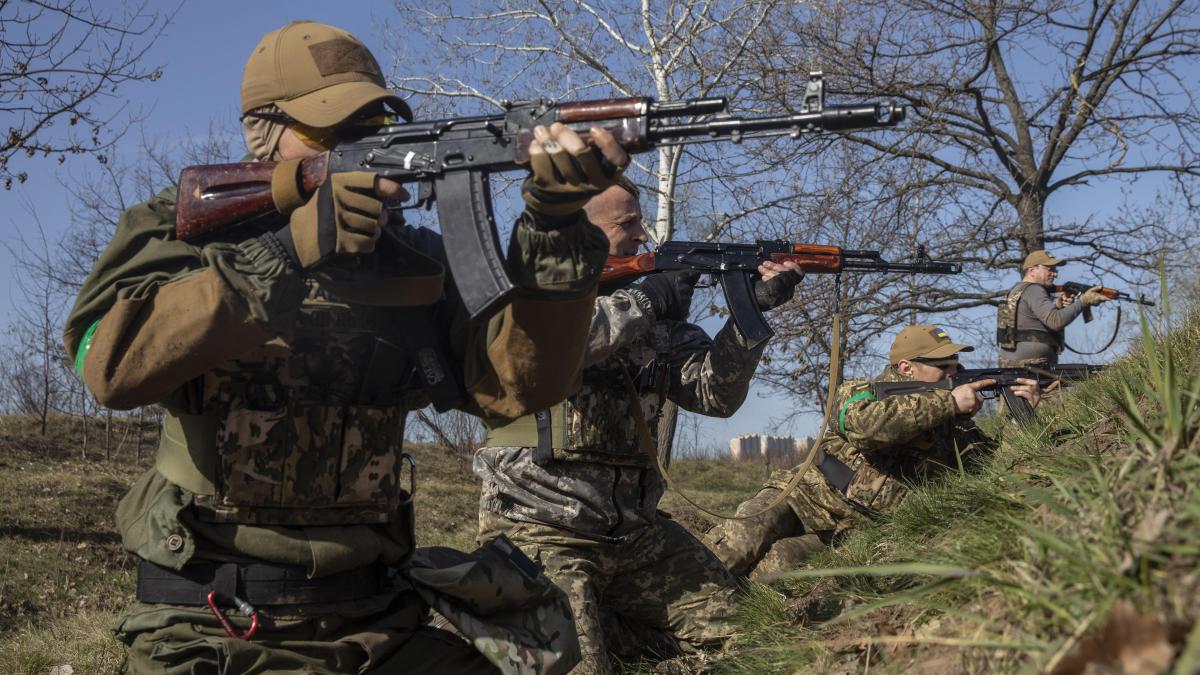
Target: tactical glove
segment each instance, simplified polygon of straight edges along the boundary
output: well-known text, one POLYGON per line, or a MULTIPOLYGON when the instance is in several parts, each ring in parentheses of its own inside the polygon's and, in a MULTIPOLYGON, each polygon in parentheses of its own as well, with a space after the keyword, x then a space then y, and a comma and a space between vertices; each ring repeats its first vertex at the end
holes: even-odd
POLYGON ((271 192, 273 202, 278 213, 285 215, 289 215, 305 203, 306 199, 301 188, 300 177, 301 159, 292 159, 278 162, 272 173, 271 182, 271 192))
POLYGON ((688 316, 695 286, 700 276, 699 272, 688 270, 682 270, 646 276, 628 291, 639 294, 647 300, 657 320, 685 321, 688 316))
POLYGON ((522 185, 522 197, 533 211, 553 218, 572 214, 580 210, 589 199, 615 184, 624 167, 617 167, 605 160, 595 148, 587 146, 577 153, 569 153, 557 142, 551 140, 543 143, 545 153, 530 154, 530 163, 532 172, 522 185))
POLYGON ((380 216, 384 205, 375 193, 375 174, 370 172, 332 173, 312 197, 303 205, 292 212, 289 224, 273 234, 294 267, 301 269, 311 269, 319 266, 332 255, 349 256, 372 253, 381 234, 380 216))
POLYGON ((1099 292, 1102 287, 1098 285, 1090 288, 1080 296, 1080 301, 1083 306, 1088 307, 1095 306, 1109 299, 1099 292))
POLYGON ((761 311, 767 311, 783 305, 794 297, 795 289, 803 279, 803 273, 788 270, 781 273, 764 282, 762 277, 755 277, 754 290, 758 306, 761 311))

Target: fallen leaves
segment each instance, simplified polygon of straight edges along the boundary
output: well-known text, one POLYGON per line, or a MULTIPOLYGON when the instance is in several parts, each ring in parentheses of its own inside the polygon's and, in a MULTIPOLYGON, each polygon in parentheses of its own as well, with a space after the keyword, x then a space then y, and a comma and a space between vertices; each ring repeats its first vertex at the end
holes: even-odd
POLYGON ((1140 614, 1129 601, 1121 600, 1114 605, 1104 626, 1084 638, 1056 664, 1049 668, 1050 675, 1082 675, 1086 674, 1120 672, 1129 675, 1154 675, 1167 671, 1174 657, 1175 649, 1169 642, 1167 626, 1155 616, 1140 614))

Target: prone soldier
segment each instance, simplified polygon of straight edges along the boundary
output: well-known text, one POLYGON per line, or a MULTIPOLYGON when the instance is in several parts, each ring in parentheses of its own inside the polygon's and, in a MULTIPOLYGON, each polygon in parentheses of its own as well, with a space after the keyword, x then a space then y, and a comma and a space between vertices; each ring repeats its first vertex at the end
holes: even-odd
POLYGON ((116 521, 126 549, 139 557, 137 602, 125 611, 115 632, 129 646, 126 667, 133 672, 491 672, 566 672, 579 657, 566 598, 511 545, 499 539, 473 553, 415 550, 412 493, 401 447, 406 412, 431 402, 496 420, 515 418, 564 398, 577 379, 607 242, 580 210, 585 200, 614 181, 629 158, 606 131, 591 130, 607 165, 572 130, 536 127, 524 209, 513 229, 508 263, 522 290, 515 300, 485 324, 471 324, 444 269, 440 237, 428 230, 403 226, 384 202, 407 197, 401 185, 366 172, 334 173, 311 198, 299 191, 298 160, 329 150, 352 124, 412 120, 410 107, 387 90, 376 59, 358 39, 336 26, 295 21, 263 37, 246 63, 242 88, 243 127, 251 161, 280 161, 271 183, 276 210, 197 246, 175 238, 175 188, 125 211, 112 240, 80 291, 63 336, 84 381, 102 404, 120 409, 160 402, 167 414, 155 466, 139 478, 117 507, 116 521), (431 605, 449 617, 475 644, 424 625, 431 605))
MULTIPOLYGON (((785 502, 754 518, 719 522, 704 539, 735 576, 757 576, 791 568, 857 524, 894 508, 914 486, 944 470, 960 466, 989 453, 994 443, 971 420, 983 405, 979 390, 994 384, 995 380, 981 380, 956 387, 877 399, 872 391, 872 383, 911 380, 934 383, 951 376, 959 367, 958 354, 974 347, 953 343, 946 332, 932 325, 914 325, 901 330, 890 347, 889 364, 877 378, 849 381, 840 386, 824 442, 811 466, 785 502)), ((758 494, 738 507, 737 515, 756 513, 771 504, 792 480, 798 468, 774 472, 758 494)), ((1021 380, 1011 391, 1036 407, 1041 394, 1036 380, 1021 380)))
MULTIPOLYGON (((649 429, 668 398, 688 411, 727 417, 741 405, 765 344, 749 345, 732 320, 713 339, 687 319, 696 274, 679 271, 647 276, 635 285, 602 290, 595 303, 580 390, 565 401, 504 426, 493 426, 474 460, 474 471, 483 481, 480 509, 480 540, 503 534, 528 553, 570 597, 583 654, 579 672, 611 672, 610 653, 634 659, 648 651, 661 658, 718 646, 732 634, 737 585, 720 562, 687 530, 656 509, 665 489, 654 459, 649 429)), ((624 179, 587 204, 588 217, 608 235, 611 256, 631 256, 646 241, 636 187, 624 179)), ((802 276, 794 266, 767 262, 758 269, 757 291, 759 308, 770 309, 789 300, 802 276)))

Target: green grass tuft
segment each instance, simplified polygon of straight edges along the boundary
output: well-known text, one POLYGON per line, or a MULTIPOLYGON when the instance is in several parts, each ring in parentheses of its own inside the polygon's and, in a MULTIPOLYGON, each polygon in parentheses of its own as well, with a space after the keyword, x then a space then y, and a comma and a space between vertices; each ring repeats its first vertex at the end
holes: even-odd
POLYGON ((742 615, 743 633, 716 666, 720 672, 847 672, 869 668, 887 672, 966 671, 1032 672, 1050 670, 1092 648, 1086 637, 1103 626, 1118 603, 1128 603, 1169 636, 1178 672, 1191 672, 1200 662, 1200 535, 1200 447, 1200 317, 1191 317, 1165 338, 1143 318, 1140 349, 1104 372, 1042 406, 1038 425, 1021 429, 991 419, 989 428, 1002 439, 997 454, 981 467, 953 473, 913 491, 900 508, 881 521, 861 528, 799 570, 749 593, 742 615))

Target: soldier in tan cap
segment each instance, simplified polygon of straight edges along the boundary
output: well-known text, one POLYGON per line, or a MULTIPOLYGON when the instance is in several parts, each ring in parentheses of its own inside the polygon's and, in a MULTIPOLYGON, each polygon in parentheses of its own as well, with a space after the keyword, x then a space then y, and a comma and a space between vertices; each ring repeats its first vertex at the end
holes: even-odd
MULTIPOLYGON (((889 356, 890 363, 877 378, 845 382, 839 389, 830 427, 816 461, 784 503, 753 519, 722 521, 707 534, 706 542, 734 574, 755 576, 791 568, 859 522, 891 510, 906 496, 910 485, 918 485, 946 469, 969 464, 991 451, 993 443, 971 420, 983 405, 979 390, 995 383, 993 379, 977 381, 948 390, 939 389, 877 400, 871 389, 874 382, 913 380, 934 383, 951 376, 959 367, 958 353, 973 350, 971 346, 954 343, 943 329, 928 324, 905 327, 895 338, 889 356)), ((794 477, 796 469, 776 471, 756 496, 738 507, 738 515, 756 512, 770 504, 794 477)), ((1035 380, 1023 380, 1011 390, 1035 407, 1040 399, 1040 390, 1035 380)))
POLYGON ((175 188, 125 212, 110 243, 81 289, 64 331, 66 345, 84 382, 103 405, 120 409, 158 403, 167 412, 155 467, 141 476, 118 506, 116 520, 126 549, 138 557, 137 601, 121 617, 116 634, 130 646, 126 666, 131 672, 307 672, 567 672, 579 658, 567 599, 512 544, 498 538, 470 555, 448 549, 415 549, 412 473, 401 447, 406 411, 427 406, 454 407, 495 420, 512 419, 564 399, 576 383, 608 242, 581 210, 586 201, 621 177, 593 154, 599 151, 612 167, 624 167, 629 158, 609 134, 592 129, 592 149, 563 125, 534 129, 533 166, 559 165, 559 171, 535 170, 523 190, 527 207, 513 227, 508 264, 523 285, 512 303, 484 325, 471 324, 445 273, 439 235, 390 221, 384 200, 405 198, 403 187, 365 172, 333 174, 311 198, 298 190, 298 160, 330 149, 349 125, 412 117, 408 106, 389 92, 374 57, 356 37, 330 25, 297 21, 265 36, 247 62, 242 90, 245 137, 253 161, 279 161, 271 186, 277 213, 242 224, 199 246, 175 239, 175 188), (348 270, 389 269, 384 292, 360 302, 368 286, 342 283, 348 270), (431 605, 472 641, 425 626, 431 605))
POLYGON ((1000 366, 1043 365, 1056 364, 1063 349, 1065 328, 1087 307, 1099 304, 1107 300, 1099 291, 1099 285, 1088 289, 1077 299, 1072 295, 1063 292, 1056 298, 1051 297, 1050 290, 1057 275, 1057 268, 1065 262, 1052 257, 1045 250, 1037 250, 1027 255, 1021 267, 1022 281, 1012 288, 997 312, 997 339, 1000 350, 1000 366))

